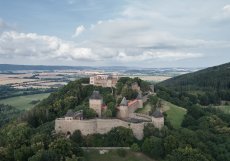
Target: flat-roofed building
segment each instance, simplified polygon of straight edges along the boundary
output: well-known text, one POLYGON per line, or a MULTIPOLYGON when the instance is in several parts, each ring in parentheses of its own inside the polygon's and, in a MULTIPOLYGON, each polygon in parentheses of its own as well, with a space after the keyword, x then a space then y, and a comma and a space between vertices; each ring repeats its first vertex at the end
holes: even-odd
POLYGON ((109 75, 105 74, 101 74, 99 75, 95 75, 90 77, 90 82, 88 82, 92 85, 106 87, 115 87, 117 82, 119 78, 117 75, 109 75))

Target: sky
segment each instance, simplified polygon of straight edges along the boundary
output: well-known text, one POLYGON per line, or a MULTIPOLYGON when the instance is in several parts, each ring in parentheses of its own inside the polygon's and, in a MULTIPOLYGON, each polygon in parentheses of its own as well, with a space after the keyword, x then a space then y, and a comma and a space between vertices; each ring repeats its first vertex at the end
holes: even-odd
POLYGON ((88 66, 121 66, 144 67, 207 67, 224 63, 230 62, 230 0, 134 0, 41 0, 37 1, 33 0, 0 0, 0 64, 53 65, 88 66))

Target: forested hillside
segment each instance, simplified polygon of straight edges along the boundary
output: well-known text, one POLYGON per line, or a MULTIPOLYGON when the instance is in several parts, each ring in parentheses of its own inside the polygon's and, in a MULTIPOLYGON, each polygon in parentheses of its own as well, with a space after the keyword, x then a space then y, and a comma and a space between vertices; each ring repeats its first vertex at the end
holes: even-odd
POLYGON ((179 138, 181 134, 185 136, 180 139, 180 143, 185 141, 187 144, 184 149, 178 148, 177 150, 173 150, 173 153, 168 155, 166 158, 171 161, 175 161, 180 160, 187 161, 189 156, 194 155, 190 160, 215 160, 219 161, 226 160, 230 161, 230 115, 220 110, 214 106, 219 104, 229 105, 230 97, 230 63, 229 63, 218 66, 209 68, 193 73, 182 75, 165 81, 157 85, 157 96, 177 105, 178 105, 187 109, 187 113, 182 123, 182 129, 174 131, 172 138, 171 143, 179 138), (195 153, 199 151, 202 152, 204 156, 195 153), (190 149, 192 146, 193 150, 190 149))
POLYGON ((157 85, 159 90, 158 94, 165 99, 169 101, 177 104, 181 106, 185 107, 192 104, 199 104, 207 106, 211 104, 214 105, 220 105, 224 100, 227 104, 229 103, 225 101, 230 101, 230 63, 229 63, 218 66, 212 67, 192 73, 187 74, 175 77, 162 82, 157 85), (190 100, 192 102, 187 102, 190 100))
POLYGON ((196 72, 178 76, 167 80, 159 84, 164 86, 166 86, 165 87, 177 90, 184 90, 188 91, 201 90, 220 90, 220 91, 224 90, 229 90, 230 88, 230 63, 212 67, 202 70, 196 72))

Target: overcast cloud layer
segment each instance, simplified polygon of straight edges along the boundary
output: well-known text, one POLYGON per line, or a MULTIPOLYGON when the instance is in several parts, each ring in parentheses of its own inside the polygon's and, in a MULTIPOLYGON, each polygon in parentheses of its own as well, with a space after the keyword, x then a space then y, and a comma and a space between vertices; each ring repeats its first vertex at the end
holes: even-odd
POLYGON ((169 0, 147 1, 130 0, 123 1, 119 0, 114 2, 107 0, 100 1, 88 0, 83 1, 77 0, 69 0, 58 2, 51 0, 44 0, 37 2, 31 2, 27 0, 17 2, 10 0, 6 2, 0 1, 0 63, 33 64, 62 65, 87 65, 91 66, 116 65, 150 67, 199 67, 216 65, 230 61, 230 3, 226 0, 212 0, 202 2, 198 0, 192 1, 169 0))

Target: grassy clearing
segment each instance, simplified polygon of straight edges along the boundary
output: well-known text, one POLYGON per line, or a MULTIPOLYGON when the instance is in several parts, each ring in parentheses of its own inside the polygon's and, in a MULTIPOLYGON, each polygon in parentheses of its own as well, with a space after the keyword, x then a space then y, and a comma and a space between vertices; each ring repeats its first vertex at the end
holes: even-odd
POLYGON ((97 150, 92 150, 85 152, 85 154, 86 158, 85 156, 86 161, 155 161, 153 160, 141 153, 137 153, 129 151, 127 151, 127 155, 124 157, 122 157, 118 155, 116 150, 111 150, 107 153, 103 154, 99 154, 99 151, 97 150))
POLYGON ((173 126, 173 127, 178 128, 180 128, 185 114, 186 114, 186 109, 183 108, 175 105, 171 103, 166 101, 162 101, 163 105, 163 110, 166 112, 168 120, 170 121, 173 126))
POLYGON ((35 106, 37 104, 31 104, 31 101, 35 101, 44 99, 48 97, 50 93, 43 93, 41 94, 36 94, 23 96, 19 96, 5 99, 0 100, 0 104, 7 104, 15 107, 21 110, 28 110, 35 106))
POLYGON ((219 106, 214 106, 219 109, 225 113, 230 114, 230 105, 223 105, 219 106))
MULTIPOLYGON (((181 124, 184 118, 184 116, 186 113, 186 109, 183 108, 175 105, 171 103, 164 100, 162 100, 163 111, 166 112, 168 120, 170 121, 173 126, 173 127, 178 128, 182 127, 181 126, 181 124)), ((146 104, 143 109, 138 109, 136 112, 144 114, 147 114, 148 115, 151 110, 151 106, 150 104, 146 104)))

